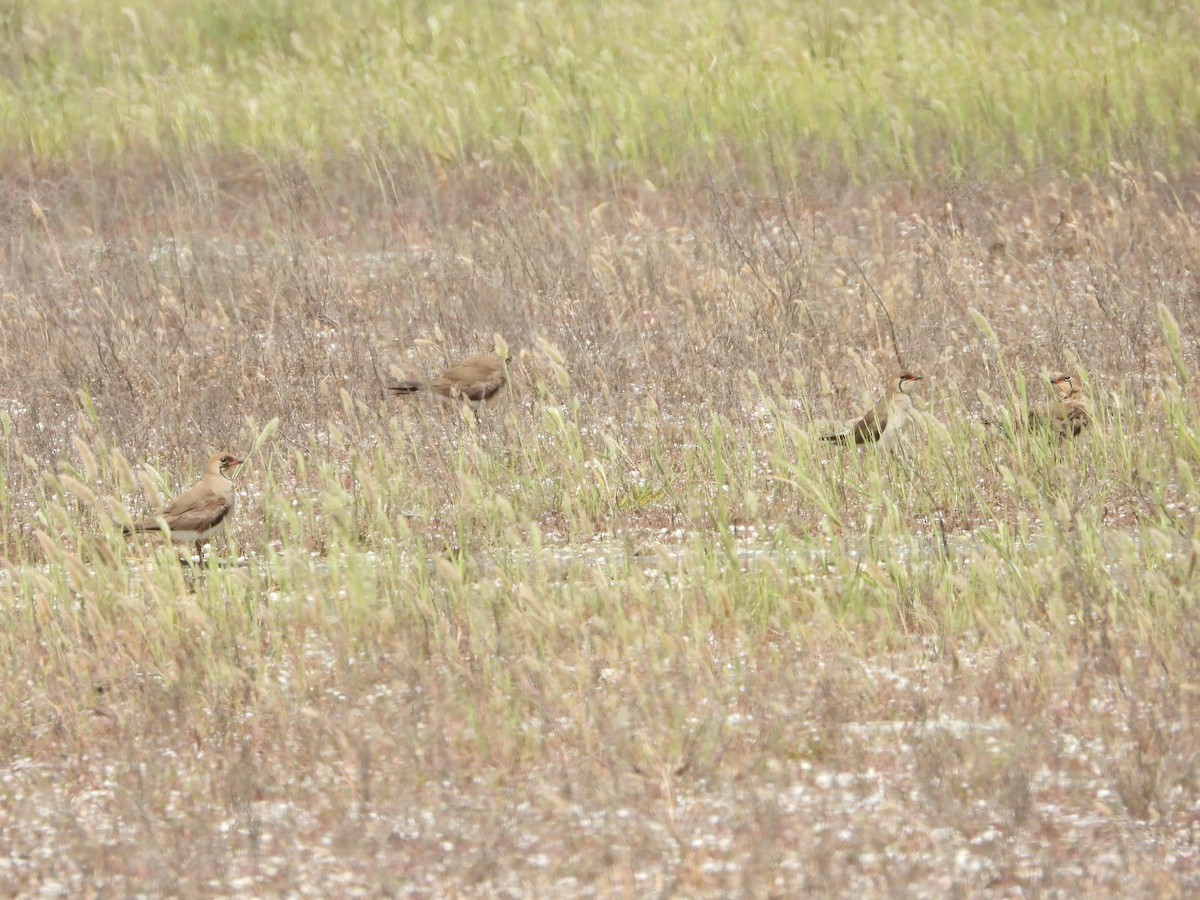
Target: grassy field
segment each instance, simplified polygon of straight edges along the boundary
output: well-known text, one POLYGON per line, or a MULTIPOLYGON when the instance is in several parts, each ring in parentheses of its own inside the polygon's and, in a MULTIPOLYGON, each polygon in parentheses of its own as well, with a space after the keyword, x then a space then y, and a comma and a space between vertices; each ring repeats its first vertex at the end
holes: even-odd
POLYGON ((197 155, 242 150, 272 158, 350 158, 358 165, 384 169, 398 156, 415 165, 497 165, 536 180, 629 166, 670 180, 718 165, 758 177, 767 165, 801 175, 922 178, 1047 165, 1087 169, 1149 155, 1175 166, 1196 157, 1200 94, 1194 88, 1200 61, 1200 17, 1191 5, 1099 2, 1010 2, 986 10, 961 0, 932 8, 895 2, 731 4, 726 0, 606 3, 552 2, 457 4, 263 0, 239 4, 186 0, 8 1, 0 14, 0 150, 17 160, 97 162, 147 155, 188 170, 197 155))
POLYGON ((0 747, 0 892, 8 894, 274 894, 427 896, 1188 895, 1200 888, 1198 559, 1200 170, 1196 170, 1195 12, 1078 4, 918 12, 907 6, 521 4, 467 12, 435 5, 45 2, 4 7, 0 209, 0 747), (236 516, 201 571, 155 537, 126 540, 120 526, 193 483, 212 448, 245 454, 236 516), (426 399, 389 398, 386 385, 492 349, 499 337, 512 351, 509 392, 477 422, 426 399), (917 419, 894 451, 848 450, 817 440, 874 401, 898 361, 922 373, 917 419), (1013 426, 1050 395, 1047 372, 1078 371, 1093 403, 1094 428, 1062 443, 1013 426))

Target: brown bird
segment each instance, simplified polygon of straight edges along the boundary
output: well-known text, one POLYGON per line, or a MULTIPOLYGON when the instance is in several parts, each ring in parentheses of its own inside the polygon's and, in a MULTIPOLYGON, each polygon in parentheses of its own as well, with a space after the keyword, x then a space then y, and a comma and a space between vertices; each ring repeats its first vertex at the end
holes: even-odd
POLYGON ((893 375, 889 381, 885 395, 873 408, 855 422, 851 430, 846 433, 823 436, 822 440, 846 445, 879 442, 880 446, 889 447, 895 444, 900 430, 908 419, 913 405, 912 399, 905 391, 906 386, 916 381, 922 380, 923 376, 907 371, 900 371, 893 375))
POLYGON ((1060 213, 1059 221, 1051 233, 1052 250, 1055 254, 1068 258, 1075 258, 1086 245, 1086 240, 1075 220, 1073 213, 1068 209, 1062 209, 1060 213))
POLYGON ((209 458, 203 478, 197 484, 174 500, 157 515, 125 528, 125 534, 167 531, 173 540, 183 543, 195 543, 201 566, 203 563, 203 543, 222 529, 233 511, 235 504, 234 484, 225 474, 244 462, 228 453, 218 451, 209 458))
POLYGON ((1076 377, 1069 373, 1058 373, 1051 378, 1050 383, 1057 387, 1059 395, 1058 400, 1040 409, 1030 410, 1027 421, 1029 429, 1056 432, 1060 437, 1077 436, 1090 424, 1090 416, 1083 390, 1076 377))
POLYGON ((410 395, 422 391, 428 391, 450 402, 469 403, 477 415, 480 408, 496 399, 506 383, 506 367, 509 357, 502 358, 494 353, 470 358, 450 368, 431 381, 408 380, 392 385, 389 389, 397 395, 410 395))

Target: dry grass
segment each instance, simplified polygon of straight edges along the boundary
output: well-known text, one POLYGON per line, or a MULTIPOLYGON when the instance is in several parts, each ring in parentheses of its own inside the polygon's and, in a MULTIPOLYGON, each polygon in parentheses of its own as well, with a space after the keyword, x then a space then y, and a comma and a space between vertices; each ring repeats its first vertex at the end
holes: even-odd
POLYGON ((705 896, 1106 894, 1180 896, 1197 892, 1197 575, 1200 179, 1195 171, 1195 12, 1101 4, 838 7, 539 3, 463 6, 47 0, 0 9, 0 676, 6 686, 0 719, 0 891, 8 894, 705 896), (201 571, 153 538, 126 543, 119 524, 191 482, 214 447, 248 454, 233 528, 201 571), (491 349, 498 335, 514 350, 511 394, 476 425, 439 405, 386 397, 386 383, 491 349), (844 451, 815 439, 873 401, 897 358, 922 373, 920 417, 895 453, 844 451), (1063 445, 1013 429, 1060 368, 1078 370, 1095 404, 1095 429, 1063 445))
POLYGON ((295 166, 178 181, 133 173, 12 183, 4 201, 0 503, 4 780, 0 888, 7 892, 347 893, 438 895, 793 895, 802 891, 1183 894, 1196 890, 1197 492, 1197 184, 1114 167, 1105 178, 846 191, 818 185, 754 195, 727 179, 658 191, 639 179, 534 194, 483 174, 432 185, 420 176, 381 196, 368 180, 295 166), (252 452, 222 567, 195 573, 152 540, 126 547, 117 520, 190 481, 214 446, 252 452), (434 404, 385 398, 389 371, 429 371, 491 346, 498 334, 514 349, 512 396, 474 428, 434 404), (895 359, 885 306, 906 364, 924 372, 921 420, 896 453, 844 452, 813 437, 870 402, 895 359), (1048 395, 1040 371, 1076 367, 1102 413, 1092 434, 1063 446, 1011 433, 1011 417, 1048 395))

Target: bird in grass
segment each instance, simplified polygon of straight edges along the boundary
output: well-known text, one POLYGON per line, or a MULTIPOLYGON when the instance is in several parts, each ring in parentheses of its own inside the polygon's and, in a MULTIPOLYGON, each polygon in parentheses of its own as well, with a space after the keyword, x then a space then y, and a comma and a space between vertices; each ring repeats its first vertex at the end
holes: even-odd
POLYGON ((885 395, 874 407, 856 420, 849 432, 824 436, 821 440, 847 445, 877 442, 885 448, 895 444, 900 430, 909 418, 913 403, 912 399, 906 392, 906 387, 917 381, 922 380, 923 376, 905 370, 896 373, 889 379, 885 395))
POLYGON ((124 534, 156 532, 168 532, 172 540, 183 543, 195 543, 200 565, 204 562, 203 543, 216 534, 225 526, 235 507, 234 484, 226 474, 244 462, 227 452, 216 452, 209 458, 204 475, 198 483, 175 499, 155 516, 126 527, 124 534))
POLYGON ((1027 421, 1028 426, 1032 430, 1053 432, 1062 437, 1077 436, 1090 425, 1090 416, 1082 387, 1077 377, 1069 373, 1059 373, 1051 376, 1050 383, 1058 389, 1058 399, 1039 409, 1030 410, 1027 421))
POLYGON ((389 388, 396 396, 412 395, 422 391, 427 391, 451 403, 468 403, 476 413, 498 397, 507 380, 506 365, 510 357, 502 357, 496 354, 488 354, 469 358, 448 369, 437 377, 429 381, 407 380, 393 385, 389 388))

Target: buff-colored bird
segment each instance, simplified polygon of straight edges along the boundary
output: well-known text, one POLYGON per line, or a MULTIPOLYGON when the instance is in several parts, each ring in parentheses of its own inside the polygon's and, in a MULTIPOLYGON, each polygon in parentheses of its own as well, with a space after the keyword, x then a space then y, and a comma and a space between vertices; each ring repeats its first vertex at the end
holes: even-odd
POLYGON ((1057 387, 1059 396, 1057 400, 1041 408, 1030 410, 1027 422, 1030 429, 1055 433, 1062 437, 1070 437, 1077 436, 1090 425, 1091 420, 1082 386, 1078 381, 1077 377, 1069 373, 1058 373, 1051 378, 1051 383, 1057 387))
POLYGON ((392 385, 389 389, 397 395, 411 395, 423 391, 427 391, 447 401, 457 403, 468 403, 476 413, 484 406, 495 401, 506 383, 506 364, 509 360, 494 353, 470 358, 448 369, 439 376, 429 381, 409 380, 392 385))
POLYGON ((225 474, 244 462, 227 452, 217 452, 210 457, 203 477, 196 485, 176 498, 157 515, 125 528, 125 533, 168 532, 172 540, 183 543, 195 543, 201 566, 203 563, 203 543, 216 534, 225 526, 235 507, 234 483, 225 474))

